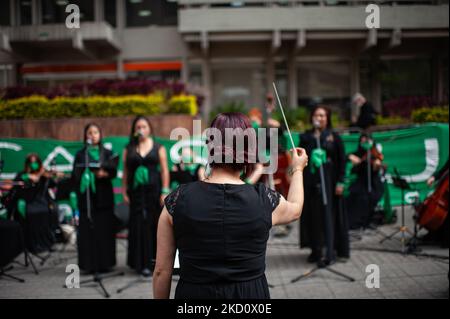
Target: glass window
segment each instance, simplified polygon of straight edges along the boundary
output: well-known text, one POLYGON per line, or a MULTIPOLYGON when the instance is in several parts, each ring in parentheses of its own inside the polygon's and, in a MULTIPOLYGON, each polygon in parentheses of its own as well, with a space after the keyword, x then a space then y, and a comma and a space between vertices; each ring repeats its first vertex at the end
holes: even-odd
POLYGON ((104 17, 105 21, 109 23, 112 26, 116 27, 116 0, 108 0, 104 1, 104 17))
POLYGON ((126 0, 126 7, 127 27, 135 27, 153 25, 176 25, 177 21, 177 3, 172 0, 126 0))
POLYGON ((299 103, 310 108, 318 104, 324 104, 329 107, 342 118, 348 118, 350 111, 350 64, 347 62, 303 62, 299 64, 298 73, 298 91, 299 103))
POLYGON ((68 14, 66 11, 66 7, 69 3, 78 5, 80 9, 80 21, 94 21, 94 2, 87 0, 41 0, 42 20, 43 24, 64 23, 68 14))
POLYGON ((94 21, 94 1, 90 0, 70 0, 71 5, 72 4, 76 4, 79 6, 80 10, 80 17, 81 21, 94 21))
POLYGON ((178 8, 177 1, 175 0, 162 0, 162 19, 161 24, 164 25, 177 25, 177 18, 178 8))
POLYGON ((11 22, 10 19, 10 1, 0 1, 0 25, 3 26, 9 26, 11 22))
POLYGON ((66 0, 41 0, 42 20, 42 24, 64 23, 67 15, 65 11, 66 6, 70 3, 66 0))
POLYGON ((213 80, 213 106, 222 106, 229 103, 242 104, 247 110, 254 107, 260 107, 265 104, 265 99, 266 93, 265 86, 265 70, 263 65, 237 65, 239 66, 233 65, 221 65, 214 68, 212 74, 213 80))
POLYGON ((18 14, 20 25, 31 25, 32 23, 32 4, 31 0, 20 0, 18 3, 18 14))

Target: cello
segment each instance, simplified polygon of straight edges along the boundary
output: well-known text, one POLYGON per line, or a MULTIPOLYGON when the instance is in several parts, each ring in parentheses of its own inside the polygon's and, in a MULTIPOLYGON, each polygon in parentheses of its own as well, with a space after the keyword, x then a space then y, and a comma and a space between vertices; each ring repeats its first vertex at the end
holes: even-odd
POLYGON ((430 231, 436 231, 442 226, 444 222, 447 217, 448 211, 449 181, 448 176, 449 172, 448 168, 443 175, 437 183, 437 186, 434 192, 424 200, 424 202, 419 206, 417 210, 418 218, 417 220, 419 225, 430 231))

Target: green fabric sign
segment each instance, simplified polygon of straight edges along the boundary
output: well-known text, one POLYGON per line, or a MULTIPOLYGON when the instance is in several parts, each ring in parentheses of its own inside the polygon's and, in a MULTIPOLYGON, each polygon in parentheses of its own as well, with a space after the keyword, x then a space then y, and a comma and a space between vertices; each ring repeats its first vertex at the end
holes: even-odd
MULTIPOLYGON (((392 185, 392 176, 395 167, 411 184, 412 190, 406 192, 405 197, 408 203, 411 203, 414 196, 419 196, 422 201, 431 190, 426 185, 426 179, 444 165, 448 157, 449 139, 449 124, 433 124, 417 125, 405 129, 374 133, 373 136, 377 145, 382 151, 385 157, 384 163, 387 164, 387 181, 389 185, 391 205, 400 205, 400 191, 392 185)), ((0 148, 1 158, 4 162, 4 169, 0 177, 6 179, 13 178, 17 172, 23 170, 24 162, 26 155, 32 152, 39 154, 43 161, 44 167, 48 168, 53 158, 56 163, 56 169, 63 172, 71 172, 75 153, 84 147, 82 142, 69 142, 47 139, 26 139, 0 138, 0 148)), ((173 141, 156 137, 156 141, 164 146, 167 150, 170 169, 175 160, 182 160, 181 150, 185 147, 192 146, 194 158, 200 158, 204 164, 208 152, 201 138, 193 138, 187 141, 173 141)), ((103 145, 121 155, 128 141, 128 137, 106 137, 103 145)), ((345 145, 346 152, 350 153, 356 150, 359 134, 343 134, 342 138, 345 145)), ((113 182, 117 202, 121 201, 120 191, 122 172, 122 161, 119 162, 118 177, 113 182)), ((299 141, 299 133, 294 132, 294 142, 299 141)))

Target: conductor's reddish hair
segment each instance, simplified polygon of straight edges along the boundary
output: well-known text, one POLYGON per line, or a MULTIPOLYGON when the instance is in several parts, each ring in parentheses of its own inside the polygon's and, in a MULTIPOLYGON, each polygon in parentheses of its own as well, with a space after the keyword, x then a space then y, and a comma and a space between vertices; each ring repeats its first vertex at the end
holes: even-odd
POLYGON ((253 167, 255 163, 252 159, 256 156, 257 152, 256 134, 248 117, 242 113, 236 112, 219 113, 213 120, 210 126, 210 129, 215 129, 221 133, 221 141, 215 141, 213 135, 209 135, 206 142, 210 149, 208 162, 212 168, 216 167, 220 167, 235 171, 244 171, 247 176, 253 171, 253 167), (230 133, 231 130, 226 130, 231 128, 235 132, 246 132, 251 135, 243 134, 245 136, 233 135, 232 138, 232 143, 226 143, 226 135, 230 133), (244 149, 238 149, 236 141, 238 137, 244 139, 244 149), (214 160, 214 157, 218 155, 213 153, 216 152, 220 152, 221 162, 217 164, 214 160), (227 163, 225 162, 226 156, 232 157, 232 163, 227 163), (242 158, 242 161, 237 160, 242 158))

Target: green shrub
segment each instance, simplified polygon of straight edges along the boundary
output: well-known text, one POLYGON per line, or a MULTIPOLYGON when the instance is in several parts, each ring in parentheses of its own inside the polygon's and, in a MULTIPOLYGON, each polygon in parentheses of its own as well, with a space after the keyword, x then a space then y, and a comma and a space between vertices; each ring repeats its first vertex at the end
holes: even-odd
POLYGON ((383 117, 379 115, 376 118, 376 124, 379 125, 392 125, 407 124, 411 121, 406 118, 398 116, 395 116, 383 117))
POLYGON ((430 108, 426 107, 414 110, 411 115, 411 117, 412 121, 416 123, 437 122, 444 122, 444 123, 449 121, 449 107, 447 106, 443 106, 441 107, 434 107, 430 108))
POLYGON ((51 118, 88 117, 90 116, 101 117, 116 117, 130 115, 152 115, 166 112, 173 113, 182 113, 195 115, 197 111, 197 107, 195 96, 174 96, 167 102, 162 94, 153 94, 151 95, 106 96, 74 97, 59 97, 52 99, 41 96, 31 96, 22 98, 7 100, 0 100, 0 119, 18 119, 51 118))

